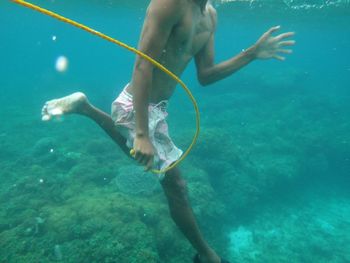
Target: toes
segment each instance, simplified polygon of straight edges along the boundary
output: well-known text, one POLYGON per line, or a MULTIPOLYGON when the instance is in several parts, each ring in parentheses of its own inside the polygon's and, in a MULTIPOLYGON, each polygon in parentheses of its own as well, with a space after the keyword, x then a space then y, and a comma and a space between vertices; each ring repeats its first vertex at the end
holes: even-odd
POLYGON ((63 112, 61 108, 55 107, 57 108, 53 108, 48 110, 48 114, 52 116, 59 116, 63 114, 63 112))
POLYGON ((63 114, 63 112, 61 108, 57 106, 56 100, 52 100, 45 103, 41 111, 42 119, 43 121, 47 121, 51 120, 53 116, 59 116, 63 114))
POLYGON ((51 118, 51 116, 47 114, 43 115, 42 116, 42 121, 49 121, 51 118))
POLYGON ((42 121, 47 121, 51 119, 50 115, 49 115, 47 110, 48 104, 49 103, 45 103, 41 111, 42 119, 42 121))
POLYGON ((47 112, 48 103, 46 102, 42 108, 42 112, 41 110, 42 113, 47 112))
POLYGON ((59 118, 65 114, 73 113, 74 112, 78 112, 80 107, 82 107, 83 102, 87 103, 87 100, 85 94, 78 92, 79 93, 74 93, 66 97, 61 98, 48 101, 45 103, 41 111, 42 119, 43 121, 47 121, 57 117, 59 118))
POLYGON ((57 105, 59 105, 58 100, 51 100, 53 101, 49 101, 46 105, 46 108, 44 105, 46 112, 46 114, 51 116, 62 115, 63 113, 63 112, 62 108, 57 105))

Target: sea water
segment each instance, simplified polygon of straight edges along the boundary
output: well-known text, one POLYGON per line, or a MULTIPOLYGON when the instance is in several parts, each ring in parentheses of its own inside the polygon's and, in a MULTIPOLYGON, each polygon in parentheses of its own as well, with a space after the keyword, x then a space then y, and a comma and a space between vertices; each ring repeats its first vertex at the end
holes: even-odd
MULTIPOLYGON (((233 262, 350 262, 350 203, 349 190, 350 160, 349 86, 350 78, 350 1, 309 0, 257 1, 214 1, 218 15, 218 24, 215 36, 215 62, 222 62, 250 46, 271 26, 282 25, 279 32, 294 31, 297 44, 284 62, 271 60, 254 62, 231 77, 207 87, 201 87, 196 78, 195 64, 191 63, 182 78, 198 100, 201 113, 201 133, 196 147, 180 166, 198 222, 207 240, 219 254, 233 262)), ((91 102, 109 114, 111 103, 130 80, 135 56, 114 45, 73 27, 4 0, 0 4, 1 59, 0 96, 0 202, 0 262, 155 262, 178 263, 190 262, 195 252, 170 219, 166 201, 156 178, 145 174, 139 177, 132 159, 126 157, 93 122, 79 116, 67 116, 62 122, 42 123, 40 111, 45 101, 79 91, 85 92, 91 102), (40 217, 40 231, 26 231, 35 228, 40 217)), ((132 45, 137 45, 148 1, 37 1, 32 1, 132 45)), ((183 150, 189 145, 195 129, 193 107, 183 91, 178 89, 169 105, 169 129, 174 142, 183 150)))

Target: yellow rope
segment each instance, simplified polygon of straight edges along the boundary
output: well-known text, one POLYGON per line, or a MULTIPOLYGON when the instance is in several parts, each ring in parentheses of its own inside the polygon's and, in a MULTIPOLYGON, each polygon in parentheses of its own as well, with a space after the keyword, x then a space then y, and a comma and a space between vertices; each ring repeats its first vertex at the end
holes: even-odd
MULTIPOLYGON (((120 41, 106 35, 84 25, 70 19, 64 17, 53 12, 22 0, 10 0, 13 2, 37 11, 79 28, 104 39, 108 41, 118 45, 134 53, 147 60, 154 65, 167 74, 179 83, 188 95, 193 104, 195 110, 196 116, 196 131, 191 143, 187 150, 183 154, 179 159, 170 166, 163 170, 159 170, 153 169, 152 172, 158 174, 164 173, 168 171, 173 168, 186 158, 196 142, 200 131, 200 116, 198 106, 194 97, 191 93, 187 86, 183 82, 183 81, 170 71, 161 64, 147 55, 140 51, 120 41)), ((129 153, 134 156, 135 151, 132 149, 129 153)))

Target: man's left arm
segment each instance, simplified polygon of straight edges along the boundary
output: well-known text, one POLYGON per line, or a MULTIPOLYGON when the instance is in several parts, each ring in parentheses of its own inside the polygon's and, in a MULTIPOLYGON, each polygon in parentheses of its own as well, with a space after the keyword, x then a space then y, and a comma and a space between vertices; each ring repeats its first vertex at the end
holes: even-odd
MULTIPOLYGON (((271 35, 281 27, 277 26, 271 28, 261 36, 255 44, 232 58, 217 64, 214 63, 214 32, 205 46, 196 54, 195 59, 197 70, 198 81, 204 86, 208 85, 223 79, 231 75, 256 59, 267 59, 274 58, 282 61, 286 59, 279 54, 288 54, 293 52, 289 49, 285 49, 286 46, 291 46, 295 44, 295 40, 286 40, 286 38, 293 36, 294 32, 283 33, 275 37, 271 35)), ((216 25, 216 18, 213 23, 216 25)))

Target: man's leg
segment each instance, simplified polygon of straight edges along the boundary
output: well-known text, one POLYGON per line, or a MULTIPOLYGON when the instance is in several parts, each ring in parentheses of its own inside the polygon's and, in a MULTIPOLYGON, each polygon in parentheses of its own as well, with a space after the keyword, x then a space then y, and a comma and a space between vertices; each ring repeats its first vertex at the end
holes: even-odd
POLYGON ((208 245, 199 229, 193 212, 188 199, 187 190, 185 183, 181 176, 180 170, 175 167, 166 173, 165 178, 161 182, 164 192, 167 198, 171 215, 176 224, 185 236, 196 250, 200 256, 201 262, 206 263, 220 263, 220 259, 213 249, 208 245))
MULTIPOLYGON (((174 168, 166 173, 165 177, 161 183, 169 204, 170 212, 173 219, 177 225, 199 254, 202 263, 220 263, 220 260, 216 253, 212 250, 204 239, 198 227, 192 210, 188 201, 187 192, 184 180, 182 179, 178 168, 174 168)), ((45 121, 51 120, 52 118, 61 116, 67 114, 77 114, 85 116, 93 120, 111 137, 114 142, 118 144, 125 153, 129 156, 129 150, 126 146, 124 137, 117 130, 111 117, 107 114, 90 104, 86 96, 82 93, 78 92, 62 98, 49 101, 45 104, 42 110, 42 119, 45 121)))
POLYGON ((90 104, 86 96, 82 92, 77 92, 65 97, 58 99, 53 100, 46 102, 42 110, 42 119, 45 121, 51 120, 53 118, 61 116, 67 114, 77 114, 85 116, 91 119, 97 123, 112 139, 116 143, 120 146, 123 151, 129 156, 129 150, 126 146, 126 139, 120 134, 115 126, 111 116, 102 111, 90 104))

